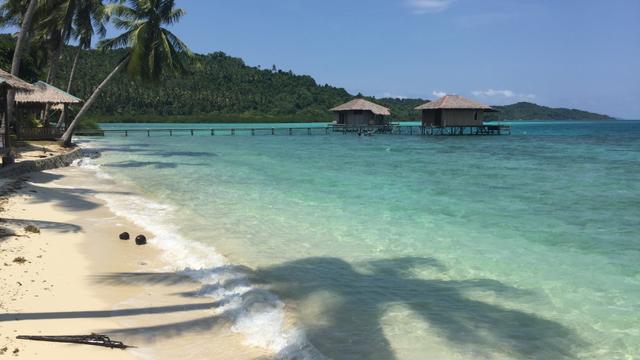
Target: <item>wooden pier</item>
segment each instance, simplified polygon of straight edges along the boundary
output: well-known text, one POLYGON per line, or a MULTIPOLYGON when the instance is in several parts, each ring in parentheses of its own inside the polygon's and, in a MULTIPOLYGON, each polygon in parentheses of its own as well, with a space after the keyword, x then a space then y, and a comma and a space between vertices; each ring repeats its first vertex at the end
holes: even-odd
POLYGON ((325 127, 266 127, 246 128, 242 127, 234 128, 141 128, 119 129, 108 129, 93 131, 76 131, 75 136, 105 136, 109 135, 130 136, 144 136, 148 137, 155 136, 262 136, 266 135, 275 136, 296 136, 304 135, 309 136, 316 135, 347 134, 363 136, 384 135, 446 136, 495 135, 511 135, 511 127, 504 125, 493 125, 450 127, 441 128, 405 125, 366 126, 362 127, 349 127, 330 125, 325 127))

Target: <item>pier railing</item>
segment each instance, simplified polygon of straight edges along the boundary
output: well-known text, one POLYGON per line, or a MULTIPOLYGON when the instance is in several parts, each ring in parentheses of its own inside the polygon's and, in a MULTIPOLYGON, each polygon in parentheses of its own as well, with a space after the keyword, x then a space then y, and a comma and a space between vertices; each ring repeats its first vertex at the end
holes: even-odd
POLYGON ((271 136, 317 135, 348 134, 364 136, 380 135, 384 134, 391 135, 451 136, 470 135, 502 135, 511 133, 511 127, 503 125, 495 126, 466 126, 441 128, 406 125, 392 125, 349 127, 329 125, 325 127, 263 127, 247 128, 243 127, 231 128, 143 128, 109 129, 90 131, 77 131, 76 136, 105 136, 109 135, 130 136, 256 136, 272 135, 271 136))

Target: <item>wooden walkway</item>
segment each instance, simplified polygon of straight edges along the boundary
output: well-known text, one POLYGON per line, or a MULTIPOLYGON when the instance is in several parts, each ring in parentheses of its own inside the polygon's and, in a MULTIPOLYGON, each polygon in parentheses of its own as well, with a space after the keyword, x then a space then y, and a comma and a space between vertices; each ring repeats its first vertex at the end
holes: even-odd
POLYGON ((337 127, 333 126, 319 127, 266 127, 246 128, 242 127, 234 128, 154 128, 107 129, 96 131, 76 131, 75 136, 105 136, 109 135, 130 136, 257 136, 271 135, 270 136, 318 135, 347 134, 363 136, 386 135, 406 135, 439 136, 488 135, 511 135, 511 127, 502 125, 498 126, 473 126, 438 128, 404 125, 394 125, 381 127, 372 126, 364 127, 337 127))

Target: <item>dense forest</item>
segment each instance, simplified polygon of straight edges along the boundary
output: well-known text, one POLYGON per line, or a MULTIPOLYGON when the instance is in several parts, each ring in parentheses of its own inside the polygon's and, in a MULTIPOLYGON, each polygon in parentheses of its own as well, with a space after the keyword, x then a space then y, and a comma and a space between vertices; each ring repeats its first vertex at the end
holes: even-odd
MULTIPOLYGON (((155 84, 143 83, 128 79, 123 72, 107 87, 91 110, 91 117, 97 117, 102 121, 158 121, 159 117, 164 121, 188 121, 199 122, 222 121, 325 121, 331 118, 328 109, 350 100, 353 96, 344 89, 318 84, 312 77, 274 68, 264 69, 247 66, 241 59, 228 56, 221 52, 203 55, 198 54, 189 62, 187 73, 182 75, 168 75, 155 84)), ((124 56, 124 50, 114 51, 87 50, 81 55, 71 93, 86 99, 93 90, 124 56)), ((399 119, 410 119, 415 117, 412 109, 424 101, 404 99, 374 99, 379 103, 393 108, 395 117, 399 119)), ((72 47, 66 47, 63 52, 60 67, 53 85, 66 89, 68 76, 76 49, 72 47)), ((9 68, 13 40, 9 35, 0 35, 0 67, 9 68)), ((38 76, 37 63, 32 60, 37 54, 26 58, 25 77, 32 80, 38 76)))
MULTIPOLYGON (((353 95, 341 88, 318 84, 312 77, 278 69, 274 66, 269 69, 247 66, 242 59, 231 57, 221 52, 197 56, 189 62, 186 74, 165 76, 158 83, 150 84, 128 79, 125 74, 121 74, 107 87, 91 110, 90 117, 102 122, 273 122, 326 121, 332 118, 328 109, 351 99, 353 95)), ((86 99, 93 90, 124 56, 124 50, 109 51, 87 50, 81 54, 76 75, 71 90, 73 94, 86 99)), ((512 105, 497 107, 501 112, 488 115, 492 119, 498 120, 513 119, 531 120, 562 119, 607 119, 607 116, 567 109, 554 109, 527 103, 520 103, 512 105)), ((368 98, 393 110, 393 120, 413 120, 419 118, 419 113, 412 109, 426 101, 421 99, 368 98)), ((34 49, 25 58, 22 76, 29 81, 44 77, 43 65, 37 61, 43 57, 39 49, 34 49)), ((75 51, 74 47, 66 47, 63 52, 60 69, 53 84, 66 90, 68 76, 75 51)), ((14 44, 12 36, 0 34, 0 66, 6 70, 9 66, 14 44)))

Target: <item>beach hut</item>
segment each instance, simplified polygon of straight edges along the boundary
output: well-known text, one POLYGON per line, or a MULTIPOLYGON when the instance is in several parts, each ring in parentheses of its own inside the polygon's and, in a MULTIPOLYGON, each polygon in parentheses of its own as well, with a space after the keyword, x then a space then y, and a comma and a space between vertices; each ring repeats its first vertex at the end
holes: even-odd
POLYGON ((54 105, 59 104, 63 105, 78 104, 82 103, 82 100, 52 85, 46 83, 42 81, 38 81, 32 85, 34 91, 20 93, 16 94, 16 102, 21 105, 28 104, 35 104, 42 106, 45 104, 54 105))
POLYGON ((0 70, 0 113, 2 117, 2 125, 0 128, 0 153, 3 157, 3 165, 7 165, 8 163, 4 156, 5 156, 8 151, 10 128, 6 113, 8 107, 7 94, 9 90, 13 90, 19 93, 33 91, 34 87, 27 82, 1 69, 0 70))
MULTIPOLYGON (((26 93, 18 93, 15 98, 17 105, 21 111, 34 112, 43 112, 46 108, 51 108, 55 110, 60 110, 64 115, 68 114, 67 107, 70 105, 82 103, 82 100, 52 85, 46 83, 42 81, 39 81, 33 84, 34 91, 26 93)), ((47 118, 44 122, 48 124, 47 118)), ((66 123, 66 118, 64 122, 66 123)))
POLYGON ((436 127, 440 128, 453 127, 479 127, 483 126, 483 116, 485 112, 496 112, 490 106, 475 102, 458 95, 447 95, 432 102, 429 102, 417 107, 416 110, 422 110, 422 125, 425 127, 436 127))
POLYGON ((391 115, 390 110, 387 108, 364 99, 355 99, 353 100, 329 110, 337 115, 334 124, 349 127, 382 126, 389 125, 389 121, 387 117, 391 115))

